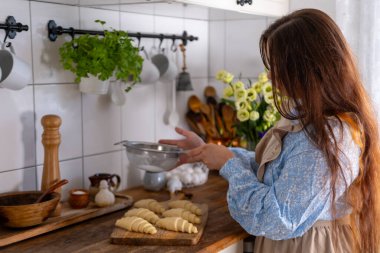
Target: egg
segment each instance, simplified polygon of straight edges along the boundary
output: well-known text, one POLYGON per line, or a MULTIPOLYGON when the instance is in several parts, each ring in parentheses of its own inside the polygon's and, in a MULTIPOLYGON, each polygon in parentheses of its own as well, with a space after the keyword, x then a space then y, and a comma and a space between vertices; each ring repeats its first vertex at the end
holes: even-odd
POLYGON ((174 176, 170 178, 167 183, 167 187, 169 191, 169 192, 174 193, 175 191, 179 191, 182 190, 183 185, 182 184, 182 183, 178 177, 179 176, 174 176))
POLYGON ((188 173, 184 172, 182 174, 181 172, 180 179, 182 182, 182 183, 186 185, 187 184, 191 184, 192 182, 192 175, 188 173))

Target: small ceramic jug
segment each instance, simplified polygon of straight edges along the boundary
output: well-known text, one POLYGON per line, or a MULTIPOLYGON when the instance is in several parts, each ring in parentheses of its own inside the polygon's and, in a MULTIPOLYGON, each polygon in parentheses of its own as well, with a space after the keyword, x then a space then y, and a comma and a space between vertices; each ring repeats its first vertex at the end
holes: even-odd
POLYGON ((89 178, 90 182, 90 186, 89 191, 91 200, 94 200, 95 195, 98 193, 101 180, 105 180, 107 182, 110 191, 114 192, 119 188, 121 180, 120 176, 116 174, 102 173, 98 173, 91 176, 89 178))
POLYGON ((95 197, 95 202, 97 206, 102 207, 113 205, 115 201, 115 197, 113 193, 108 189, 108 184, 106 180, 101 180, 99 186, 99 190, 95 197))

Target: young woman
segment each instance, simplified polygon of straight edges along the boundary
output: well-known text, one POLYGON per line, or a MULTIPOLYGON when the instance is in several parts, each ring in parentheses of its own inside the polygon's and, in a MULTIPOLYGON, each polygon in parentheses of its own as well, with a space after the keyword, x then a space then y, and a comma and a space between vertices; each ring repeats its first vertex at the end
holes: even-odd
POLYGON ((174 144, 189 150, 181 159, 182 163, 202 161, 211 169, 219 170, 220 174, 229 182, 227 198, 230 214, 249 233, 256 236, 255 253, 266 252, 359 252, 374 253, 379 251, 380 218, 379 213, 380 165, 379 133, 375 116, 370 104, 370 100, 364 89, 353 57, 343 35, 333 20, 320 10, 304 9, 292 13, 277 20, 261 35, 260 48, 263 61, 269 72, 274 89, 280 91, 274 93, 275 102, 281 100, 276 106, 283 117, 264 137, 258 145, 255 152, 204 143, 198 136, 191 132, 177 128, 177 132, 185 137, 183 140, 162 140, 161 143, 174 144))

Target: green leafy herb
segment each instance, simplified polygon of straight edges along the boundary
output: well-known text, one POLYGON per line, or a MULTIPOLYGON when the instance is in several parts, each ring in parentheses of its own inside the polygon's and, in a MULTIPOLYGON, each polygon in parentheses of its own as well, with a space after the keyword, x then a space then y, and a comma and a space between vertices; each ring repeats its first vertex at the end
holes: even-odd
MULTIPOLYGON (((104 30, 104 36, 83 35, 75 38, 72 41, 64 43, 59 50, 62 65, 64 69, 69 70, 76 75, 75 82, 79 83, 82 78, 92 75, 103 81, 115 76, 116 80, 121 80, 125 82, 131 81, 132 85, 125 89, 127 93, 134 84, 140 80, 140 75, 142 68, 143 59, 139 54, 138 48, 134 47, 131 40, 126 32, 113 29, 109 30, 104 30)), ((105 22, 100 20, 94 21, 104 26, 105 22)))

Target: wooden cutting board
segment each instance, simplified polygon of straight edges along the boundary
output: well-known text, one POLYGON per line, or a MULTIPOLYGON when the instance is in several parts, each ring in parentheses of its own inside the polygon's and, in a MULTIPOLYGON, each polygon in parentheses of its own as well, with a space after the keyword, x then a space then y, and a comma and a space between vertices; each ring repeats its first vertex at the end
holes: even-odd
POLYGON ((116 244, 141 245, 180 245, 184 246, 197 244, 200 239, 202 235, 207 222, 208 214, 208 208, 207 204, 198 204, 202 211, 201 223, 196 225, 199 232, 195 234, 191 234, 180 232, 175 232, 161 229, 156 227, 157 229, 157 233, 152 235, 148 234, 134 232, 130 232, 121 228, 115 227, 111 235, 111 243, 116 244))
POLYGON ((91 202, 90 203, 87 208, 79 209, 72 209, 67 202, 62 202, 62 212, 60 216, 56 217, 51 217, 49 218, 41 224, 33 227, 22 229, 13 229, 2 226, 0 226, 0 247, 1 247, 33 237, 70 225, 106 214, 120 210, 129 207, 133 204, 133 197, 126 195, 116 194, 115 202, 113 205, 101 208, 96 206, 95 203, 91 202))

